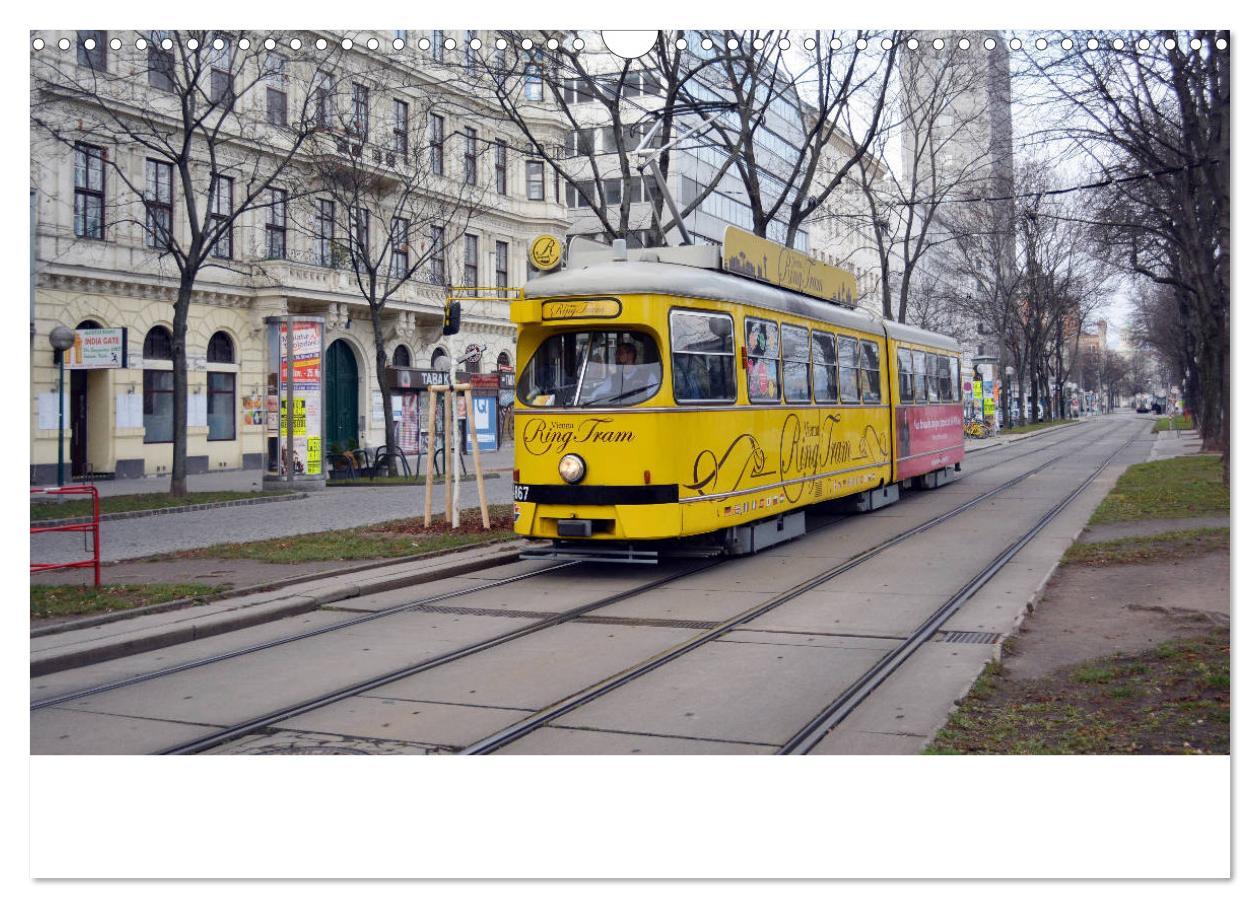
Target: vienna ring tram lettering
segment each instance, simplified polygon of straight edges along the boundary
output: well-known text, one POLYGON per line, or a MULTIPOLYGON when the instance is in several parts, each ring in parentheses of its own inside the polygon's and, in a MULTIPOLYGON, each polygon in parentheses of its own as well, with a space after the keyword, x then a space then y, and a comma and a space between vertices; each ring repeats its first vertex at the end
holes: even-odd
POLYGON ((846 304, 849 275, 831 267, 816 270, 797 253, 778 257, 757 237, 756 261, 791 262, 791 268, 749 270, 751 239, 730 227, 724 244, 620 250, 578 238, 571 241, 565 266, 530 280, 511 311, 518 328, 517 442, 515 530, 522 536, 553 541, 555 556, 642 561, 644 546, 747 553, 803 532, 804 520, 787 517, 810 505, 865 510, 896 502, 903 487, 934 487, 951 480, 963 461, 961 357, 958 343, 948 337, 871 316, 846 304), (822 282, 801 279, 805 273, 826 275, 822 282))

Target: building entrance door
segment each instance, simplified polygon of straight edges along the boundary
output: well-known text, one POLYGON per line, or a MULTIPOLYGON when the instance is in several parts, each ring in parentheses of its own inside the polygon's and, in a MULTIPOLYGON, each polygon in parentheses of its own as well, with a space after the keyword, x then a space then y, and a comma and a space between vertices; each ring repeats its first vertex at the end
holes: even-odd
POLYGON ((343 448, 355 448, 359 447, 358 370, 353 352, 345 340, 338 340, 329 346, 325 356, 325 444, 330 447, 335 444, 343 448))

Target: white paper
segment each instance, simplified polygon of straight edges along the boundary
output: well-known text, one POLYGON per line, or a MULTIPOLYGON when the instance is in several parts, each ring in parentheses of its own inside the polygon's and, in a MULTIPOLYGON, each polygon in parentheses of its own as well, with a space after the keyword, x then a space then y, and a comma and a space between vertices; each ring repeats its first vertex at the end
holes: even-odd
MULTIPOLYGON (((58 430, 60 423, 58 407, 58 396, 56 391, 39 393, 37 397, 37 429, 42 430, 58 430)), ((67 393, 64 407, 68 427, 69 405, 69 397, 67 393)))
POLYGON ((116 428, 124 429, 143 428, 143 400, 140 394, 123 392, 116 394, 116 428))
POLYGON ((195 392, 189 394, 188 415, 188 425, 195 427, 207 427, 207 399, 205 393, 195 392))

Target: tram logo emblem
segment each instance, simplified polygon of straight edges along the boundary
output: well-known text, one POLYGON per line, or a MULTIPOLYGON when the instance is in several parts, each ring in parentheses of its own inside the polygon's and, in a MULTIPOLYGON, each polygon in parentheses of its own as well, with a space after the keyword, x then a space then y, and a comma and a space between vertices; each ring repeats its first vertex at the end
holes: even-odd
POLYGON ((528 252, 530 262, 534 268, 540 271, 549 271, 555 268, 560 262, 563 245, 558 237, 548 234, 537 236, 531 243, 528 252))

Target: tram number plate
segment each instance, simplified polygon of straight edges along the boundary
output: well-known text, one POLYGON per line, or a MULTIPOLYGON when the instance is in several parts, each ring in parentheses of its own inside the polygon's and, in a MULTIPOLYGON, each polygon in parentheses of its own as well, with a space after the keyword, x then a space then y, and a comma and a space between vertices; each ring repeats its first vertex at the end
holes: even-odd
POLYGON ((529 500, 529 491, 530 487, 527 485, 514 485, 514 500, 518 502, 525 502, 529 500))

